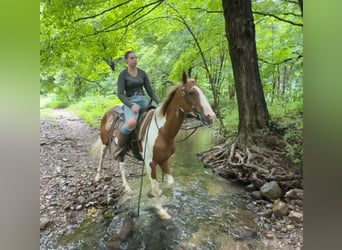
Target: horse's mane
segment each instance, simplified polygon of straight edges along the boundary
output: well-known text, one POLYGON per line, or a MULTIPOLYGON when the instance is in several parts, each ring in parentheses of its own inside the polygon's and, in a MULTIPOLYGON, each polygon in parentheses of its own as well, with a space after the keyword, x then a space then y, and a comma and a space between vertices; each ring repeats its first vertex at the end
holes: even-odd
POLYGON ((177 90, 181 85, 182 84, 178 84, 176 85, 172 87, 171 87, 162 104, 161 109, 163 115, 165 116, 166 112, 167 109, 177 90))

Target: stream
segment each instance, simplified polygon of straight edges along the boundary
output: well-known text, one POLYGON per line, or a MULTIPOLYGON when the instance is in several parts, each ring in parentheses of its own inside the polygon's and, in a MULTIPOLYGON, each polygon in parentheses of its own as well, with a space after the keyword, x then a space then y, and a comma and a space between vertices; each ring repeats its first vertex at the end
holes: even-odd
MULTIPOLYGON (((202 250, 237 249, 270 249, 263 241, 259 239, 254 219, 256 215, 243 207, 241 196, 244 192, 243 188, 212 173, 211 169, 204 168, 202 163, 197 159, 196 153, 206 150, 215 144, 213 132, 210 128, 201 128, 187 140, 176 143, 176 153, 172 156, 171 161, 175 183, 172 189, 168 189, 162 184, 164 199, 164 206, 172 217, 170 220, 160 220, 152 206, 152 200, 147 197, 147 193, 150 188, 148 177, 144 174, 139 210, 139 218, 137 215, 141 178, 128 179, 133 192, 132 198, 124 202, 124 212, 116 214, 112 219, 109 227, 105 227, 101 224, 88 220, 84 221, 79 228, 72 233, 58 239, 58 249, 113 249, 108 246, 113 235, 117 234, 124 220, 129 217, 132 229, 128 236, 116 242, 116 249, 141 249, 156 250, 171 249, 202 250)), ((186 137, 191 132, 181 130, 176 138, 176 141, 186 137)), ((161 182, 161 174, 159 170, 158 178, 161 182)))

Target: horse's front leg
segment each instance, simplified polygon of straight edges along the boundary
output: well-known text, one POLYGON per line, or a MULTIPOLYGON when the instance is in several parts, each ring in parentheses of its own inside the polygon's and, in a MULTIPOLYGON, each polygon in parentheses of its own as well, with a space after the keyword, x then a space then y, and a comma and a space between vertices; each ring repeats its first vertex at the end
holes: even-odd
POLYGON ((162 191, 156 177, 156 165, 155 163, 151 163, 148 165, 146 165, 147 174, 150 180, 151 184, 151 190, 148 195, 150 197, 155 199, 155 207, 160 218, 163 219, 169 219, 172 217, 168 214, 167 209, 163 208, 161 200, 162 195, 162 191))
POLYGON ((163 219, 169 219, 172 217, 168 214, 167 209, 163 208, 161 199, 162 197, 162 191, 157 180, 156 179, 152 179, 151 181, 152 187, 152 193, 154 197, 155 201, 155 207, 160 218, 163 219))
POLYGON ((166 184, 168 187, 172 187, 174 183, 174 179, 171 173, 171 168, 170 161, 168 160, 166 161, 162 164, 161 163, 161 168, 164 174, 164 178, 166 179, 166 184))
POLYGON ((130 196, 132 193, 132 192, 131 188, 130 188, 126 178, 125 163, 126 162, 120 162, 118 161, 121 174, 122 178, 122 180, 124 188, 126 194, 130 196))
POLYGON ((101 146, 100 157, 100 161, 97 169, 97 173, 95 179, 96 182, 99 182, 101 179, 101 174, 102 170, 103 160, 106 154, 107 150, 107 145, 102 144, 101 146))

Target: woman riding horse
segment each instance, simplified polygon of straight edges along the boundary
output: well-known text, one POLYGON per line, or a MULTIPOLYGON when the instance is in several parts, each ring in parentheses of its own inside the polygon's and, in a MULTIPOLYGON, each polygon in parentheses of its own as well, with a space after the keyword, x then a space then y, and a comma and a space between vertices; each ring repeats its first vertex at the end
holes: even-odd
POLYGON ((143 87, 144 88, 152 100, 159 104, 159 100, 154 93, 148 78, 146 72, 141 69, 137 67, 137 57, 134 51, 127 51, 124 56, 127 64, 127 68, 122 71, 119 75, 117 85, 117 94, 119 98, 124 104, 124 117, 125 121, 120 128, 120 132, 118 138, 118 142, 114 149, 113 155, 115 160, 123 161, 123 156, 125 152, 124 148, 130 133, 134 130, 137 125, 137 122, 140 108, 147 107, 149 103, 144 93, 143 87))
MULTIPOLYGON (((180 128, 187 113, 194 113, 204 125, 210 125, 214 122, 215 115, 203 92, 197 84, 197 76, 193 79, 189 78, 183 73, 181 84, 175 85, 163 101, 155 110, 151 110, 152 116, 147 122, 148 125, 144 127, 142 135, 140 139, 141 147, 139 152, 144 162, 145 168, 151 184, 151 189, 148 195, 155 200, 154 206, 157 210, 157 212, 161 219, 167 219, 171 218, 167 211, 162 205, 162 191, 157 176, 157 165, 161 168, 167 184, 171 185, 174 181, 171 171, 170 157, 174 154, 176 149, 174 140, 180 128)), ((110 144, 111 131, 118 132, 115 128, 115 123, 118 114, 113 111, 114 107, 106 112, 101 120, 100 135, 98 142, 94 144, 93 151, 94 153, 100 150, 100 159, 95 180, 100 182, 103 159, 110 144)), ((131 194, 131 190, 126 179, 125 170, 125 161, 117 161, 119 166, 125 191, 128 195, 131 194)), ((127 106, 126 110, 130 110, 127 106)))

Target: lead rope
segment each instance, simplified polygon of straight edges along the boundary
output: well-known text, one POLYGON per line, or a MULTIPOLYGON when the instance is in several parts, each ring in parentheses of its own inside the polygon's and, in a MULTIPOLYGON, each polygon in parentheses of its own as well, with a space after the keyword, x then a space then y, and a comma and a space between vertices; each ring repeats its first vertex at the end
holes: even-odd
MULTIPOLYGON (((146 135, 145 145, 144 150, 144 154, 142 166, 141 179, 139 194, 138 199, 138 207, 137 214, 139 218, 140 212, 140 204, 142 189, 143 182, 144 170, 145 161, 146 151, 146 147, 148 139, 149 129, 150 129, 151 121, 150 121, 147 128, 146 135)), ((155 112, 154 110, 154 114, 155 116, 155 112)))

